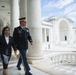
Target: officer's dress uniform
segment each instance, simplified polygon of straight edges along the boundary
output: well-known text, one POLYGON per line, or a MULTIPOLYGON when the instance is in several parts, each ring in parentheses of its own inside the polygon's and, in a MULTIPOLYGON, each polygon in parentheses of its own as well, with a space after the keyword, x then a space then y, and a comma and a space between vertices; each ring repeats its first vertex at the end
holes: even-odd
MULTIPOLYGON (((13 37, 16 45, 16 46, 19 51, 21 55, 20 59, 18 60, 21 60, 21 56, 23 60, 24 66, 27 72, 29 72, 30 68, 28 64, 26 56, 26 52, 28 48, 28 39, 30 43, 31 41, 32 43, 32 39, 29 32, 29 29, 25 27, 23 28, 20 26, 14 29, 13 37)), ((17 64, 20 64, 22 61, 21 61, 17 64)))

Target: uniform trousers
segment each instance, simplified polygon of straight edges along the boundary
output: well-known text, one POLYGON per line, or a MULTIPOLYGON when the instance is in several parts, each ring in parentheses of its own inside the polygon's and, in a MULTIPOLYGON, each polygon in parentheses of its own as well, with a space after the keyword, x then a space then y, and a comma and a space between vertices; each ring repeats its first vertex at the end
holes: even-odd
POLYGON ((29 72, 30 68, 28 62, 27 63, 26 52, 28 50, 19 50, 20 52, 20 58, 19 58, 17 66, 21 66, 19 65, 23 62, 24 67, 27 72, 29 72))

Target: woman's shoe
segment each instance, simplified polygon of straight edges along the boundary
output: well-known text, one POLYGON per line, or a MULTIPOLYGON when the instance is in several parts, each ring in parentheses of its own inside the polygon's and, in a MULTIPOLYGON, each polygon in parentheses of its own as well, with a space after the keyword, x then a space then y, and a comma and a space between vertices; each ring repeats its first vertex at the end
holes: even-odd
POLYGON ((6 75, 4 72, 3 70, 3 75, 6 75))

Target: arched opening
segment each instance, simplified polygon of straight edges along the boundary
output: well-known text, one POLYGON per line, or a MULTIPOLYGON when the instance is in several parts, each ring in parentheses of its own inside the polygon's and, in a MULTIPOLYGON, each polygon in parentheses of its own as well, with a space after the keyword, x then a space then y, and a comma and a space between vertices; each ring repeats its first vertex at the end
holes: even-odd
POLYGON ((60 41, 67 41, 68 39, 68 25, 66 21, 64 20, 62 20, 59 25, 59 29, 60 37, 60 41))

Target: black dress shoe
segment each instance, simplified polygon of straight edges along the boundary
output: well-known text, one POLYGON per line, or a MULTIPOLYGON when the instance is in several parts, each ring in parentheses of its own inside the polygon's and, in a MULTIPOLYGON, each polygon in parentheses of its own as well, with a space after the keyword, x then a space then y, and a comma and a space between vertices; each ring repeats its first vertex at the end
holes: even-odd
POLYGON ((33 75, 29 72, 26 72, 25 75, 33 75))
POLYGON ((32 75, 29 71, 28 74, 28 75, 32 75))
POLYGON ((25 75, 28 75, 28 72, 25 72, 25 75))
POLYGON ((20 69, 22 68, 17 66, 17 69, 20 70, 22 70, 20 69))

